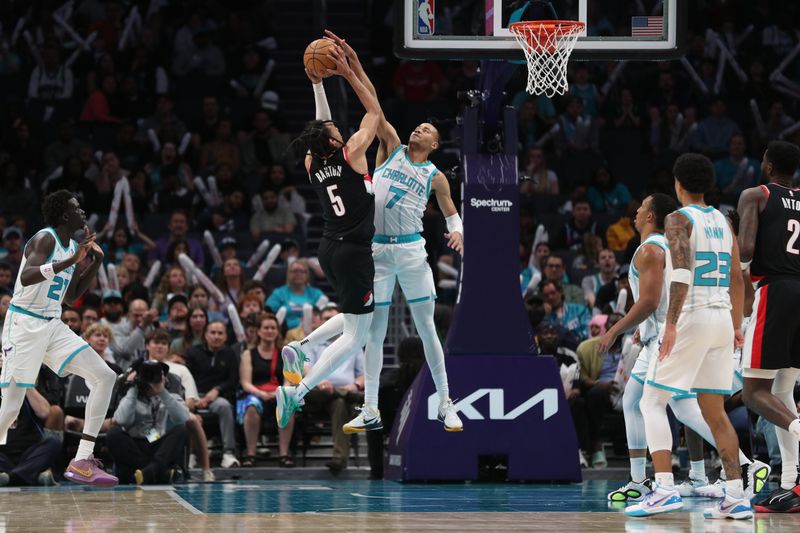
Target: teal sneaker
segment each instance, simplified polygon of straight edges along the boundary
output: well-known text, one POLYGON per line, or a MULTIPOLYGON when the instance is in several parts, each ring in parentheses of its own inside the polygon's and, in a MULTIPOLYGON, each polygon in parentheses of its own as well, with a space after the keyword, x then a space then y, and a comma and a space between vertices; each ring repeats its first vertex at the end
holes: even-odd
POLYGON ((282 429, 287 426, 293 413, 301 410, 300 408, 304 403, 301 399, 299 402, 296 398, 296 387, 289 387, 281 386, 276 389, 276 399, 277 403, 276 412, 276 418, 278 427, 282 429))
POLYGON ((302 380, 304 368, 304 364, 308 359, 300 347, 299 342, 293 341, 283 347, 281 354, 283 359, 283 374, 285 379, 290 383, 297 386, 302 380))

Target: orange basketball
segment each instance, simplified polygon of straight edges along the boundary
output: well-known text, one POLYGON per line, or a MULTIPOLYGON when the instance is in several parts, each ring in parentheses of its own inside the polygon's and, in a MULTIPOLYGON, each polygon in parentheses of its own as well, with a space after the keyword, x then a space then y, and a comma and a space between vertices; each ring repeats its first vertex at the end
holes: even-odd
POLYGON ((330 76, 329 69, 335 69, 335 63, 333 59, 329 54, 334 44, 331 40, 325 39, 317 39, 309 44, 305 50, 304 55, 304 64, 306 68, 319 77, 326 77, 330 76))

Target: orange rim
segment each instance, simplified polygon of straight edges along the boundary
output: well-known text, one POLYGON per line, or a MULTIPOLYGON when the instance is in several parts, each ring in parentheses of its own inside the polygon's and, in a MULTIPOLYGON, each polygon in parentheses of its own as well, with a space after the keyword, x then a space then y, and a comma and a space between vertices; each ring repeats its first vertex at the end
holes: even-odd
POLYGON ((551 53, 555 47, 551 37, 553 34, 560 33, 556 37, 572 35, 581 31, 585 28, 585 23, 580 21, 560 20, 538 20, 536 21, 524 21, 511 23, 509 26, 509 31, 524 39, 530 48, 538 52, 546 48, 551 53))

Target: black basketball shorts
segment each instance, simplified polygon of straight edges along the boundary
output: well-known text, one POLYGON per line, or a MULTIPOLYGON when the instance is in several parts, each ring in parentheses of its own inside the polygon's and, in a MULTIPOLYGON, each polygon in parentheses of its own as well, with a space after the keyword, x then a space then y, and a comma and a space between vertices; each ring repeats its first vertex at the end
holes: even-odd
POLYGON ((743 355, 743 368, 774 370, 793 367, 800 368, 800 313, 797 308, 800 301, 800 280, 788 278, 773 280, 757 289, 750 322, 746 334, 743 355))
POLYGON ((336 292, 342 313, 361 314, 371 313, 374 309, 374 301, 373 288, 375 271, 371 243, 356 243, 344 241, 339 241, 323 238, 320 243, 319 250, 319 257, 320 265, 336 292))

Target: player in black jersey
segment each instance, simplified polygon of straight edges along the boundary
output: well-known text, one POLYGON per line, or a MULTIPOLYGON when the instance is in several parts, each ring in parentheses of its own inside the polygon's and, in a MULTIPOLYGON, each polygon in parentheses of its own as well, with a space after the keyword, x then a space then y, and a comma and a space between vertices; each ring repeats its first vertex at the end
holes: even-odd
MULTIPOLYGON (((297 141, 306 151, 305 164, 312 186, 318 194, 323 209, 324 229, 319 251, 320 265, 336 291, 344 318, 343 335, 325 349, 314 367, 303 377, 305 356, 301 348, 318 337, 326 340, 340 334, 324 324, 298 344, 293 343, 283 349, 284 375, 288 381, 298 387, 279 387, 277 391, 277 418, 279 427, 285 427, 294 411, 303 403, 304 396, 330 375, 336 368, 364 346, 370 327, 374 306, 373 290, 374 268, 371 245, 374 229, 374 200, 365 152, 374 140, 381 114, 378 101, 362 83, 349 66, 341 49, 334 44, 332 55, 336 64, 334 73, 345 78, 356 93, 366 112, 358 130, 345 142, 335 122, 331 121, 329 110, 317 109, 317 119, 307 124, 297 141)), ((306 71, 312 82, 320 80, 310 72, 306 71)))
POLYGON ((749 267, 752 280, 757 287, 743 352, 744 402, 748 407, 775 425, 782 458, 781 487, 755 506, 756 512, 800 512, 800 481, 798 477, 798 441, 800 437, 800 421, 793 396, 794 385, 800 373, 800 313, 796 312, 800 298, 800 189, 793 189, 790 182, 800 163, 800 148, 788 142, 774 141, 769 144, 762 161, 762 176, 768 177, 768 184, 748 189, 741 194, 738 209, 741 218, 738 238, 743 271, 749 267))

